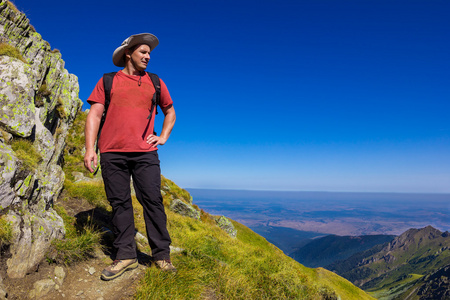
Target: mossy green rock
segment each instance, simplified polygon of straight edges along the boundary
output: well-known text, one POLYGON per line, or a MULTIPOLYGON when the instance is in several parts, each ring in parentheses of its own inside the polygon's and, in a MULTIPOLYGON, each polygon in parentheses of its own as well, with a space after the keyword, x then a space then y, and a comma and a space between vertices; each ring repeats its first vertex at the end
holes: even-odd
POLYGON ((10 251, 12 255, 7 261, 7 273, 10 278, 23 278, 31 268, 35 266, 44 259, 45 254, 48 250, 53 239, 58 239, 63 238, 65 233, 63 221, 51 208, 47 211, 41 212, 37 215, 33 214, 35 212, 27 212, 23 215, 15 214, 11 214, 13 223, 13 228, 14 242, 12 243, 10 251))
POLYGON ((0 128, 2 132, 0 138, 0 212, 14 220, 15 237, 10 246, 6 272, 10 278, 22 278, 43 259, 53 239, 58 239, 64 236, 63 220, 53 211, 52 206, 62 190, 65 176, 61 166, 63 153, 68 132, 83 104, 78 96, 79 91, 78 78, 64 69, 65 64, 59 51, 52 51, 49 43, 42 39, 41 35, 34 30, 25 14, 11 8, 5 0, 0 0, 0 43, 5 43, 17 49, 26 62, 7 56, 0 56, 0 128), (35 164, 30 167, 23 152, 37 156, 35 164), (32 146, 23 150, 22 142, 32 146), (15 145, 14 151, 8 144, 15 145))
POLYGON ((22 197, 27 198, 31 196, 31 193, 33 188, 34 178, 35 178, 34 174, 30 174, 23 180, 19 180, 16 184, 14 189, 19 197, 22 197))
POLYGON ((184 202, 179 199, 174 199, 171 204, 170 207, 171 210, 181 215, 196 219, 200 219, 200 212, 190 205, 184 202))
POLYGON ((31 78, 30 67, 17 59, 5 56, 0 56, 0 103, 1 107, 0 116, 0 124, 6 127, 8 131, 18 136, 25 137, 30 136, 35 125, 35 117, 34 95, 33 84, 31 78))
POLYGON ((15 193, 11 186, 11 182, 13 179, 16 172, 17 164, 17 159, 12 149, 7 145, 0 141, 0 212, 7 208, 14 203, 15 199, 15 193))
POLYGON ((234 227, 234 226, 230 220, 224 216, 221 216, 220 218, 216 220, 217 225, 223 230, 228 233, 231 237, 235 238, 237 234, 237 230, 234 227))

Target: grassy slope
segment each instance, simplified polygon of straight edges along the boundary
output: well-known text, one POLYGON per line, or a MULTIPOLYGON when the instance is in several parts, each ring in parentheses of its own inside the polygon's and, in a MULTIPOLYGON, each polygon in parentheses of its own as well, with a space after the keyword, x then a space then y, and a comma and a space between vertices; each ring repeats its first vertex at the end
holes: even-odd
POLYGON ((397 238, 396 246, 390 248, 386 247, 378 249, 376 252, 372 251, 367 251, 368 255, 364 255, 360 254, 346 261, 334 265, 332 270, 339 270, 339 274, 350 280, 367 291, 373 296, 379 299, 385 300, 392 299, 415 299, 414 293, 423 283, 423 276, 429 274, 442 267, 450 263, 450 252, 447 247, 450 247, 450 240, 446 234, 441 235, 434 228, 428 227, 421 229, 412 229, 406 232, 397 238), (354 268, 355 264, 363 260, 372 262, 362 266, 354 268))
MULTIPOLYGON (((322 268, 314 269, 307 268, 293 260, 263 238, 241 224, 232 222, 238 231, 236 239, 231 237, 216 225, 215 218, 202 210, 200 220, 185 217, 170 211, 169 206, 172 200, 176 198, 188 202, 191 197, 189 193, 163 177, 162 182, 163 190, 165 190, 164 201, 168 218, 168 226, 174 246, 184 250, 172 254, 172 260, 179 270, 177 274, 169 274, 161 272, 155 268, 148 268, 145 278, 136 286, 136 299, 165 299, 197 299, 201 298, 214 299, 338 299, 374 299, 342 277, 322 268)), ((102 186, 97 183, 73 183, 72 171, 82 172, 87 175, 82 166, 82 153, 83 143, 82 139, 85 117, 85 113, 80 113, 67 143, 67 150, 65 154, 66 192, 73 196, 85 198, 92 204, 107 212, 107 203, 98 198, 103 195, 102 186)), ((137 230, 145 235, 145 231, 141 208, 134 197, 136 226, 137 230)), ((148 246, 144 246, 140 251, 149 252, 148 246)))
MULTIPOLYGON (((344 299, 371 299, 369 296, 346 280, 324 269, 311 269, 305 267, 283 254, 283 252, 249 229, 241 224, 232 222, 238 231, 237 238, 233 239, 216 225, 213 217, 203 213, 202 220, 196 220, 178 215, 166 209, 168 217, 168 227, 173 240, 173 245, 182 248, 183 252, 172 255, 172 260, 179 270, 178 275, 168 274, 162 274, 154 268, 150 268, 148 274, 138 288, 137 299, 145 299, 147 295, 152 295, 156 298, 187 299, 197 299, 203 297, 230 299, 332 299, 337 295, 344 299)), ((171 200, 165 199, 166 205, 171 200)), ((137 215, 141 214, 138 208, 137 215)))
POLYGON ((368 293, 379 300, 384 300, 393 299, 401 296, 399 295, 405 294, 409 295, 410 293, 408 291, 414 290, 415 285, 418 281, 424 275, 412 274, 400 280, 385 286, 381 289, 368 293))
POLYGON ((387 262, 381 258, 387 253, 382 253, 375 255, 379 260, 368 267, 375 272, 369 278, 371 279, 380 278, 379 275, 384 275, 381 280, 374 280, 370 283, 363 285, 364 288, 370 291, 374 291, 382 289, 401 279, 406 275, 413 274, 418 274, 425 275, 449 263, 450 261, 450 251, 445 251, 441 252, 440 249, 445 246, 450 246, 450 239, 442 237, 427 241, 427 237, 421 237, 419 233, 408 247, 391 251, 390 254, 396 258, 393 262, 387 262))

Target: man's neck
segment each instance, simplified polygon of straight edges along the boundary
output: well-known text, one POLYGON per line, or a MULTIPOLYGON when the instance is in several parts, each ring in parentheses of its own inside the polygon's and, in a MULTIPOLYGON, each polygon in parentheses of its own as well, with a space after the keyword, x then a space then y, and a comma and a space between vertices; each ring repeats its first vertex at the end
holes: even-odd
POLYGON ((143 74, 144 72, 144 70, 141 71, 136 69, 132 66, 131 67, 127 65, 122 71, 124 73, 128 75, 137 76, 139 76, 143 74))

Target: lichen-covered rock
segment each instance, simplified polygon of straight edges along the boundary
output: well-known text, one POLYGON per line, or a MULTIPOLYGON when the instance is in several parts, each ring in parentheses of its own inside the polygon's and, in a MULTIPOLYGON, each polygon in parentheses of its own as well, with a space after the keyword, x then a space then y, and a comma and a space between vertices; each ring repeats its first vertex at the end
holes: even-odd
POLYGON ((64 280, 66 277, 66 273, 62 267, 60 266, 56 266, 54 272, 55 277, 55 281, 60 287, 63 284, 64 280))
POLYGON ((39 299, 43 297, 55 289, 56 283, 51 279, 44 279, 38 281, 33 284, 33 288, 34 289, 29 292, 29 298, 34 299, 39 299))
POLYGON ((1 275, 0 276, 0 299, 7 299, 7 292, 5 287, 3 283, 3 279, 1 275))
POLYGON ((171 210, 181 215, 196 219, 200 219, 200 212, 190 205, 184 202, 179 199, 174 199, 171 204, 170 207, 171 210))
POLYGON ((41 121, 39 117, 40 108, 36 108, 36 116, 35 121, 36 127, 35 134, 36 136, 34 144, 36 149, 39 153, 43 159, 44 165, 49 163, 54 154, 57 150, 55 147, 55 142, 54 138, 49 129, 47 129, 41 121))
POLYGON ((35 118, 34 93, 33 84, 30 78, 31 75, 29 66, 17 59, 5 56, 0 56, 0 103, 1 107, 0 116, 0 124, 6 127, 6 129, 17 136, 26 137, 30 136, 35 124, 35 118))
POLYGON ((16 193, 17 196, 24 198, 28 198, 31 196, 34 186, 35 180, 35 176, 34 174, 30 174, 23 180, 19 180, 16 184, 14 189, 16 193))
POLYGON ((81 102, 78 97, 79 92, 78 79, 75 75, 69 74, 67 70, 63 69, 60 78, 61 85, 59 87, 60 95, 58 99, 58 104, 60 108, 59 114, 62 119, 70 119, 74 120, 79 110, 81 102))
POLYGON ((17 159, 12 149, 7 145, 0 141, 0 212, 8 207, 14 203, 15 197, 15 193, 11 186, 11 182, 16 172, 17 164, 17 159))
POLYGON ((61 166, 55 164, 51 164, 44 174, 41 175, 41 180, 38 198, 39 198, 38 202, 42 200, 44 207, 40 207, 46 211, 48 207, 49 207, 53 204, 53 200, 55 196, 59 195, 63 187, 65 176, 61 166))
POLYGON ((228 233, 231 237, 235 238, 237 235, 237 231, 231 221, 227 218, 223 216, 220 217, 220 218, 216 220, 217 225, 223 230, 228 233))
POLYGON ((81 107, 82 103, 78 96, 79 89, 77 77, 65 69, 60 51, 52 51, 49 43, 36 32, 24 14, 13 9, 8 5, 6 0, 0 0, 0 43, 6 43, 16 48, 27 62, 6 56, 0 56, 0 192, 0 212, 13 222, 14 238, 10 246, 10 257, 7 261, 7 273, 9 277, 16 278, 23 277, 41 261, 53 239, 64 237, 64 229, 62 220, 52 209, 53 202, 59 195, 62 189, 65 176, 61 167, 61 159, 69 129, 81 107), (20 148, 21 143, 15 143, 18 138, 27 139, 30 143, 33 151, 42 158, 34 168, 27 168, 25 152, 30 153, 20 148), (9 145, 15 145, 16 152, 9 145))
POLYGON ((149 244, 148 241, 148 240, 144 235, 139 232, 136 232, 135 236, 135 240, 137 244, 141 247, 143 247, 149 244))
POLYGON ((41 211, 41 217, 34 214, 28 213, 22 216, 14 213, 8 216, 8 221, 12 221, 13 225, 13 242, 10 249, 11 257, 7 261, 7 273, 10 278, 22 278, 38 263, 43 259, 45 254, 49 248, 52 240, 57 238, 59 239, 63 237, 65 233, 63 221, 51 208, 43 213, 41 211))

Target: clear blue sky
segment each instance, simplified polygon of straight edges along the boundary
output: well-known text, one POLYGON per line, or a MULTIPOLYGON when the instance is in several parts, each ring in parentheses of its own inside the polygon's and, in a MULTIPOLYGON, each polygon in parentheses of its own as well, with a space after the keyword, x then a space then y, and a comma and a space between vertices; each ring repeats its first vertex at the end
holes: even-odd
POLYGON ((185 188, 267 189, 273 190, 410 192, 427 192, 450 193, 450 1, 379 0, 239 1, 232 0, 154 1, 59 1, 14 0, 17 7, 26 14, 36 29, 51 46, 60 50, 69 72, 79 76, 80 98, 85 102, 102 73, 118 70, 111 61, 113 50, 132 33, 151 32, 159 38, 161 44, 152 52, 149 70, 158 74, 168 85, 177 114, 177 122, 168 144, 160 148, 163 174, 185 188))

